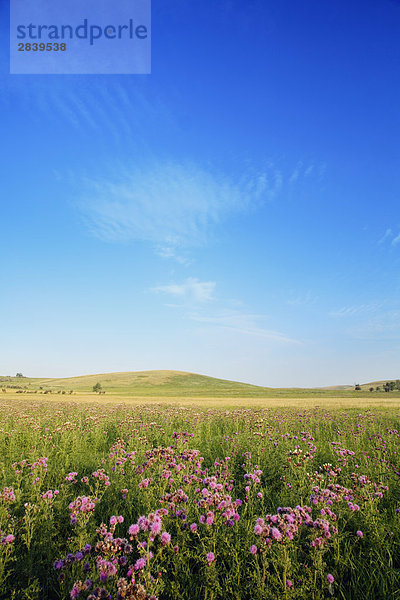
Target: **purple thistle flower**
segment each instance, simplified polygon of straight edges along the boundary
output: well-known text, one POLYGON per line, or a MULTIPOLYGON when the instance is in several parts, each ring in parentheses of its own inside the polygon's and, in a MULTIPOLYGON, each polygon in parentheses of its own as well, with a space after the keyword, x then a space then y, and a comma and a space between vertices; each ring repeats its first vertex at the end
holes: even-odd
POLYGON ((171 536, 168 532, 164 531, 161 535, 161 542, 163 546, 170 544, 171 540, 171 536))
POLYGON ((151 525, 150 529, 152 534, 156 535, 160 533, 161 531, 162 525, 161 520, 155 520, 151 525))
POLYGON ((215 556, 213 552, 209 552, 208 554, 207 552, 207 560, 209 565, 213 562, 215 561, 215 556))
POLYGON ((76 584, 75 584, 72 589, 70 593, 70 598, 74 600, 76 598, 80 595, 80 586, 76 584))
POLYGON ((129 530, 129 534, 133 536, 137 536, 139 532, 140 529, 138 524, 134 524, 130 526, 128 532, 129 530))
POLYGON ((280 531, 275 527, 274 526, 271 530, 271 537, 275 540, 280 540, 282 537, 282 535, 280 531))
POLYGON ((144 558, 139 558, 136 562, 134 566, 135 571, 138 571, 145 568, 146 562, 144 558))

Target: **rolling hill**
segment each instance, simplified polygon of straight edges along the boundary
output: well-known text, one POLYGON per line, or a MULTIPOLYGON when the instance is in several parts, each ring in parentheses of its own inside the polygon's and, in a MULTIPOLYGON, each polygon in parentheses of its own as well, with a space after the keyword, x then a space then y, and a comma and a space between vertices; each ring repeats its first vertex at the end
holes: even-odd
POLYGON ((91 392, 94 385, 100 383, 104 391, 124 395, 147 396, 200 396, 261 397, 272 390, 258 386, 211 377, 188 372, 165 370, 157 370, 155 371, 142 371, 86 375, 68 378, 32 378, 0 377, 0 385, 13 385, 26 386, 30 389, 51 389, 55 391, 61 390, 79 392, 91 392))
MULTIPOLYGON (((164 397, 202 397, 258 398, 276 396, 297 396, 338 395, 361 394, 354 391, 354 386, 348 386, 342 385, 323 388, 272 388, 216 378, 189 372, 166 370, 155 370, 153 371, 142 371, 96 374, 87 375, 65 378, 54 378, 0 377, 0 387, 11 388, 19 387, 31 391, 37 390, 59 392, 59 391, 79 393, 92 393, 93 386, 99 382, 105 393, 116 394, 123 396, 164 397)), ((385 382, 362 383, 362 391, 367 392, 370 387, 383 386, 385 382)))

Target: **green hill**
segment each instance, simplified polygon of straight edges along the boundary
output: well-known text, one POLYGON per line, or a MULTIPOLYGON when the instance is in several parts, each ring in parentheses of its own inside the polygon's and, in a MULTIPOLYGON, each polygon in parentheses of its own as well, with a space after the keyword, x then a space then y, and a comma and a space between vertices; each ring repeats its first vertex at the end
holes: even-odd
POLYGON ((14 385, 25 387, 32 390, 41 388, 56 391, 61 390, 79 392, 91 392, 94 385, 100 383, 104 391, 124 395, 147 396, 184 396, 223 397, 227 396, 234 397, 260 397, 271 392, 271 389, 253 385, 205 376, 193 373, 167 370, 158 370, 156 371, 147 371, 112 373, 87 375, 68 378, 32 378, 0 377, 0 386, 10 387, 14 385))
MULTIPOLYGON (((271 388, 211 377, 187 372, 167 370, 156 370, 152 371, 144 371, 96 374, 65 378, 0 377, 0 388, 22 389, 28 391, 42 391, 63 392, 68 393, 71 389, 75 393, 92 393, 93 385, 100 383, 101 387, 106 393, 124 396, 164 397, 245 398, 258 398, 276 396, 286 397, 317 396, 337 396, 360 395, 360 391, 354 392, 354 386, 334 386, 327 388, 271 388)), ((385 382, 376 382, 362 384, 362 391, 367 392, 370 387, 383 386, 385 382)))

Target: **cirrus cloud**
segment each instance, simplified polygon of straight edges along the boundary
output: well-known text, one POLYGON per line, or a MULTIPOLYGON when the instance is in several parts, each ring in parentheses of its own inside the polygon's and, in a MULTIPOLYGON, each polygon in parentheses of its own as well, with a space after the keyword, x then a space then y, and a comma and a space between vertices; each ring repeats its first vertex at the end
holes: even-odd
POLYGON ((167 285, 163 285, 152 288, 152 291, 164 293, 186 301, 189 300, 193 300, 197 302, 205 302, 211 300, 212 298, 216 283, 211 281, 202 282, 195 278, 190 277, 180 284, 172 283, 167 285))
POLYGON ((244 212, 255 207, 263 200, 273 198, 281 190, 282 180, 280 172, 270 165, 262 172, 245 174, 235 179, 194 165, 175 162, 156 162, 144 168, 138 168, 118 173, 111 177, 85 181, 77 205, 92 233, 103 240, 121 242, 136 240, 154 243, 162 255, 174 254, 174 248, 201 245, 206 242, 213 227, 233 215, 244 212))

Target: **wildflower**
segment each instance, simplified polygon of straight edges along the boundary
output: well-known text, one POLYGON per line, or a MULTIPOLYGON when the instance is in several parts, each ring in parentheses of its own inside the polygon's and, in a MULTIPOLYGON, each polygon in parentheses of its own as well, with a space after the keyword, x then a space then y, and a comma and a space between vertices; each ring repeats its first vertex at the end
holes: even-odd
POLYGON ((164 531, 161 535, 161 542, 163 546, 170 544, 171 540, 171 536, 168 532, 164 531))
POLYGON ((2 544, 4 545, 12 543, 15 539, 14 535, 10 534, 2 538, 2 544))
POLYGON ((97 564, 100 575, 100 581, 104 582, 106 581, 108 577, 112 577, 116 575, 117 573, 117 567, 111 562, 104 560, 98 560, 97 564))
POLYGON ((150 523, 148 518, 144 516, 140 516, 138 520, 138 523, 139 527, 142 531, 146 531, 149 529, 150 523))
POLYGON ((360 538, 364 537, 363 536, 363 532, 361 530, 357 530, 356 535, 360 538))
POLYGON ((162 526, 161 519, 157 519, 151 524, 150 529, 152 534, 156 535, 160 533, 161 531, 162 526))
POLYGON ((76 598, 80 595, 81 587, 81 582, 77 582, 73 587, 70 593, 70 597, 74 600, 76 598))
POLYGON ((144 569, 146 562, 144 558, 139 558, 136 562, 134 566, 135 571, 140 571, 138 570, 144 569))
POLYGON ((290 589, 293 587, 293 584, 291 580, 287 580, 286 583, 287 588, 290 589))
POLYGON ((192 532, 196 532, 197 530, 197 525, 196 523, 192 523, 190 526, 190 531, 192 532))
POLYGON ((272 527, 271 532, 271 537, 276 540, 278 541, 279 540, 282 538, 282 534, 281 533, 276 527, 272 527))
POLYGON ((334 581, 334 576, 330 574, 327 575, 327 580, 329 584, 332 584, 334 581))
POLYGON ((256 554, 258 550, 257 546, 253 544, 253 545, 250 546, 250 550, 249 548, 251 554, 254 555, 256 554))
POLYGON ((212 562, 216 561, 215 560, 215 556, 213 552, 209 552, 208 554, 207 552, 207 558, 206 556, 208 563, 209 566, 212 562))
POLYGON ((210 510, 207 514, 206 519, 206 524, 208 525, 212 525, 214 521, 214 513, 211 511, 210 510))
POLYGON ((128 532, 129 530, 129 534, 133 536, 137 536, 140 530, 139 525, 135 524, 134 524, 130 526, 128 532))

